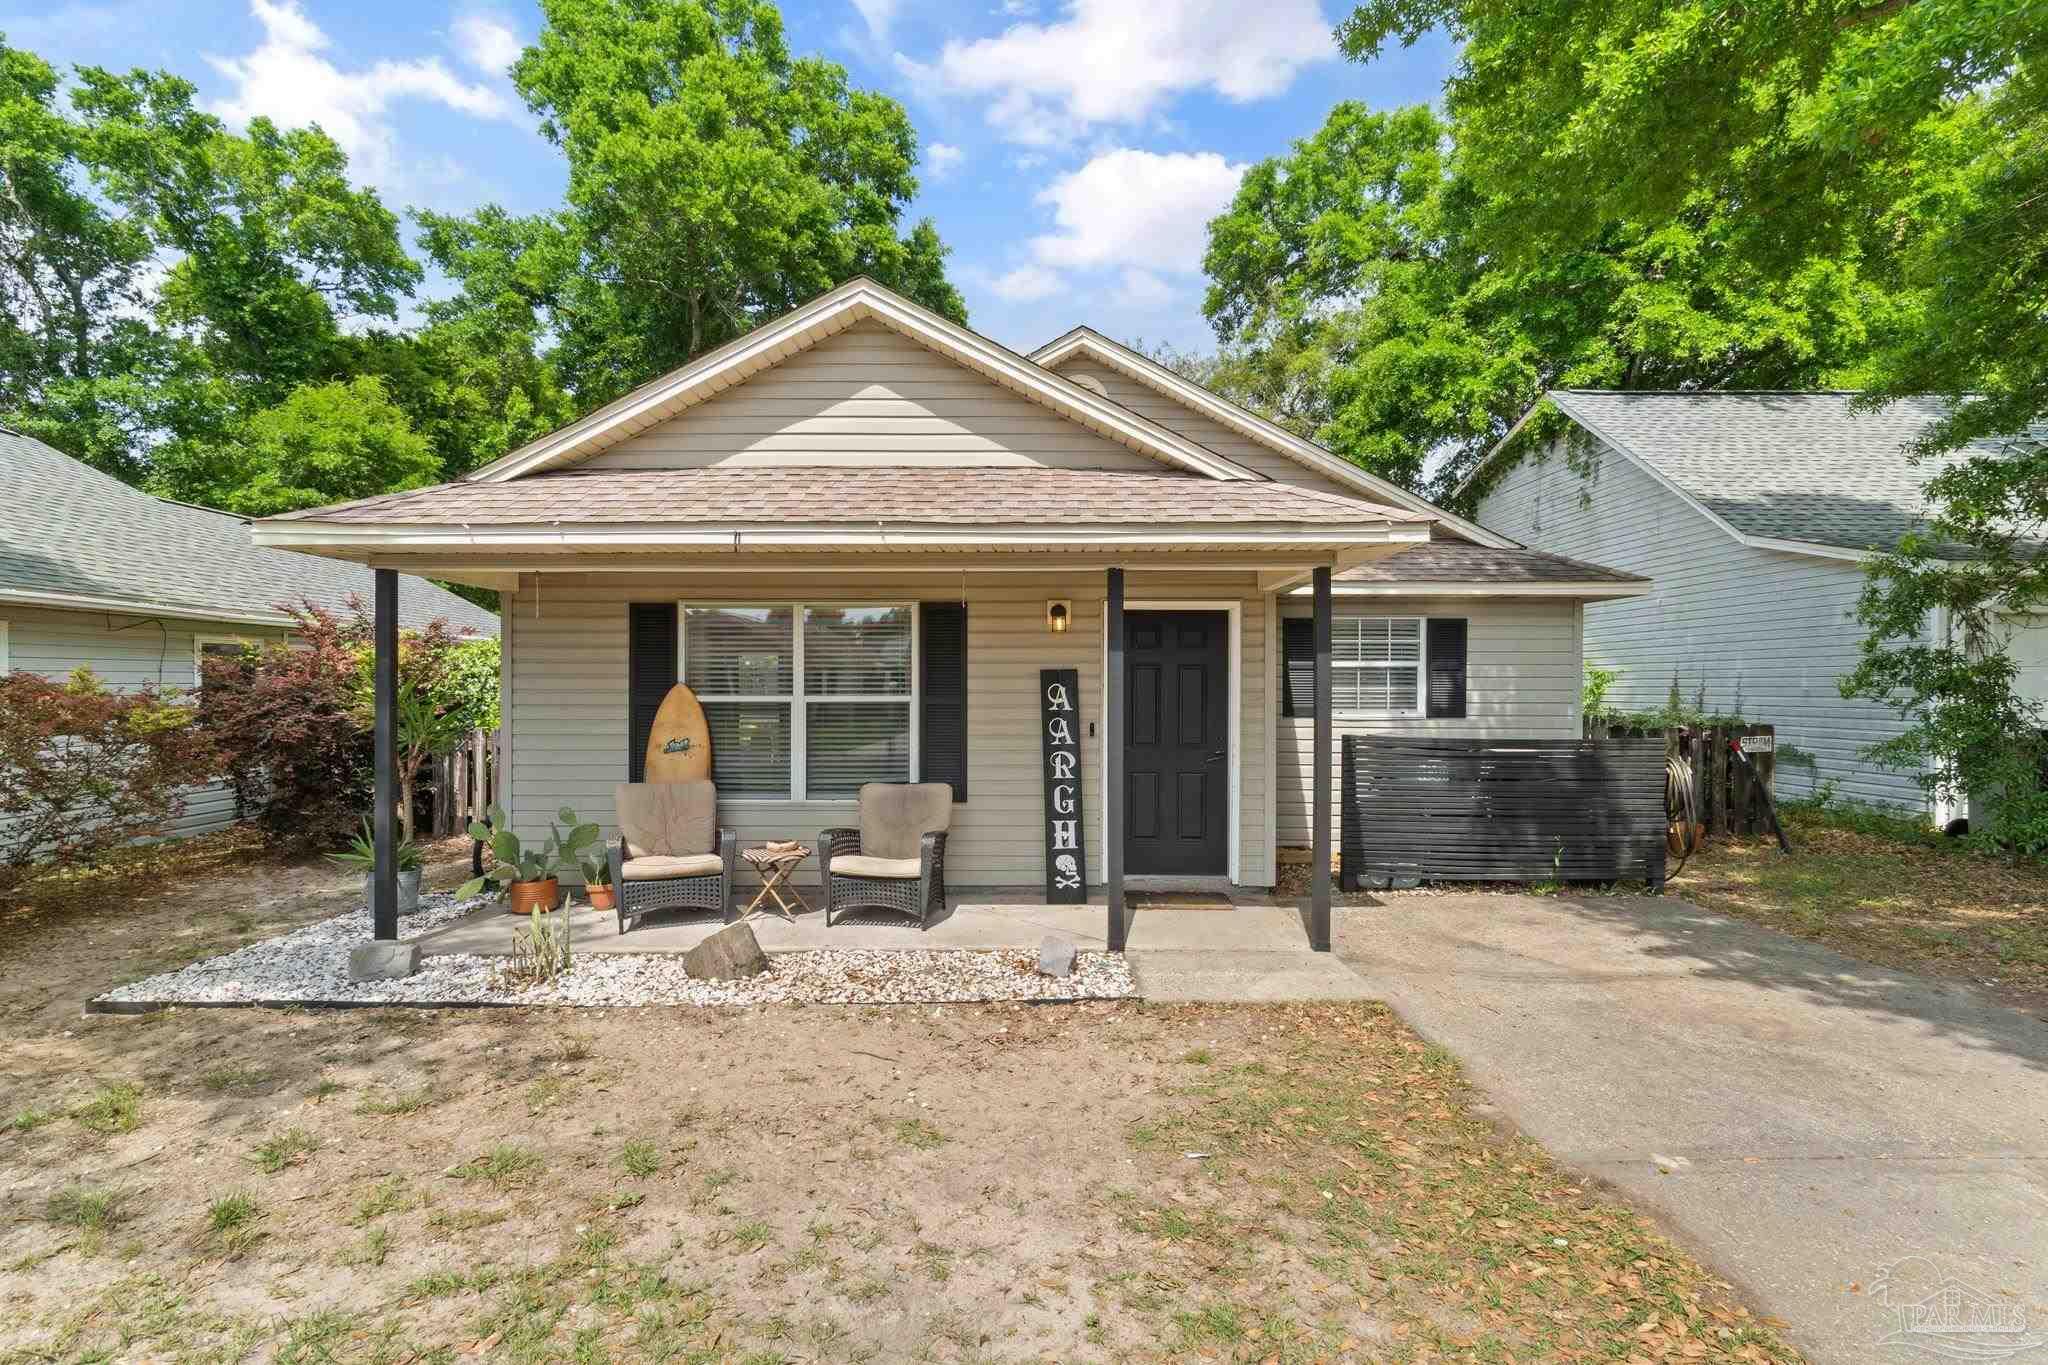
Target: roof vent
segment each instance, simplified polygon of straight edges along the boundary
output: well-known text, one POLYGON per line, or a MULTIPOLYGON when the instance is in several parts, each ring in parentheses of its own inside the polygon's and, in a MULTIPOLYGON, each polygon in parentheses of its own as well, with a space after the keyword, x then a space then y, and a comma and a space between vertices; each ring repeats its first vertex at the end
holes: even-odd
POLYGON ((1103 383, 1097 378, 1091 375, 1070 376, 1071 382, 1105 399, 1110 397, 1103 383))

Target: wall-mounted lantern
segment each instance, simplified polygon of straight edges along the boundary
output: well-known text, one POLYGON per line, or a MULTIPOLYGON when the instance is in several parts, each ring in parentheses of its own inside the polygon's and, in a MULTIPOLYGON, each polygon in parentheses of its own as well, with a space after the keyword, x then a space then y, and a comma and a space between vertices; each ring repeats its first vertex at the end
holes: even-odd
POLYGON ((1069 629, 1072 615, 1070 600, 1052 600, 1047 602, 1046 611, 1046 620, 1048 628, 1052 633, 1059 634, 1066 633, 1069 629))

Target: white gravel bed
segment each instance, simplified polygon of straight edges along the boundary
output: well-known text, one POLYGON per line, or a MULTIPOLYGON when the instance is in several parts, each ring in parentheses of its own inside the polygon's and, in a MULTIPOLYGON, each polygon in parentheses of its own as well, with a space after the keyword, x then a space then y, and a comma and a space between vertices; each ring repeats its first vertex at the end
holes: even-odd
MULTIPOLYGON (((469 955, 428 956, 415 976, 392 981, 352 982, 347 975, 348 951, 373 933, 365 907, 208 960, 115 988, 96 998, 97 1004, 559 1004, 593 1006, 687 1005, 734 1006, 773 1003, 945 1003, 1123 998, 1136 994, 1131 972, 1120 954, 1080 953, 1072 977, 1040 977, 1033 950, 839 949, 772 954, 767 974, 730 982, 695 981, 684 973, 681 954, 590 954, 577 956, 569 973, 547 986, 523 987, 506 979, 506 958, 469 955)), ((416 939, 474 910, 481 900, 457 901, 446 892, 422 896, 422 910, 400 919, 401 938, 416 939)))

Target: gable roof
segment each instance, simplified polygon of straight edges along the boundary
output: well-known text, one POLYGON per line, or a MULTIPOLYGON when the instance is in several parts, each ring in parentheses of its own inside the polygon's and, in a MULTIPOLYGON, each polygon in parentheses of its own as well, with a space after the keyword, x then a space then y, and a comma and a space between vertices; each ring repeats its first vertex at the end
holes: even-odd
POLYGON ((1839 558, 1891 547, 1927 522, 1924 484, 1942 469, 2003 447, 1986 441, 1916 463, 1909 458, 1912 445, 1950 410, 1944 400, 1929 396, 1905 397, 1875 411, 1852 410, 1855 392, 1667 392, 1556 389, 1544 395, 1565 416, 1630 460, 1745 544, 1839 558))
POLYGON ((1594 600, 1643 595, 1651 589, 1652 579, 1575 559, 1530 549, 1493 547, 1461 542, 1432 540, 1336 573, 1332 589, 1339 595, 1453 595, 1550 596, 1594 600))
POLYGON ((1257 480, 1259 475, 861 276, 642 386, 565 427, 541 437, 466 476, 472 482, 499 482, 565 467, 658 423, 666 421, 862 320, 874 320, 974 372, 1104 436, 1174 468, 1222 480, 1257 480))
MULTIPOLYGON (((244 518, 160 499, 98 471, 31 437, 0 427, 0 462, 9 496, 0 502, 0 614, 9 603, 269 625, 290 624, 275 604, 307 598, 328 609, 342 610, 352 594, 370 599, 374 578, 367 567, 252 544, 244 518)), ((399 576, 400 624, 415 628, 444 617, 454 629, 496 635, 498 616, 419 577, 399 576)))
POLYGON ((1076 356, 1086 356, 1305 467, 1352 488, 1373 501, 1427 513, 1454 532, 1483 545, 1505 548, 1516 542, 1444 510, 1399 485, 1385 480, 1186 378, 1146 356, 1084 325, 1075 328, 1031 353, 1031 359, 1049 370, 1076 356))

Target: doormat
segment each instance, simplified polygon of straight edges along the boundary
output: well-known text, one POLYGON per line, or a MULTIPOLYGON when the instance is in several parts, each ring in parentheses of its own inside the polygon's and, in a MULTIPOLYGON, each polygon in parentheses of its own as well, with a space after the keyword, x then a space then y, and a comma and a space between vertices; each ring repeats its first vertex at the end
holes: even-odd
POLYGON ((1227 897, 1215 893, 1158 891, 1154 892, 1126 892, 1126 902, 1135 908, 1180 910, 1227 911, 1237 908, 1227 897))

